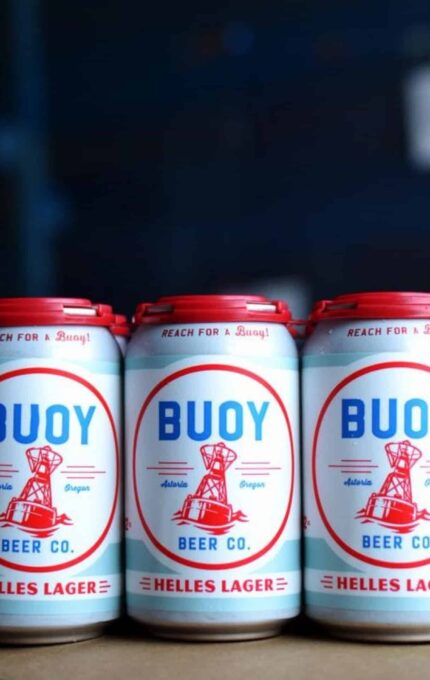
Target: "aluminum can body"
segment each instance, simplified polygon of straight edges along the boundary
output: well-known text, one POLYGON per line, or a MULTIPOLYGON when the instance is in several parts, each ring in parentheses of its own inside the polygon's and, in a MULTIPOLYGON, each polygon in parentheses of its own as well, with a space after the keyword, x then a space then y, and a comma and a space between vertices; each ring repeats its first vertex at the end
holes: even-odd
POLYGON ((115 333, 114 337, 120 349, 122 357, 126 356, 125 355, 128 343, 128 338, 122 335, 116 335, 115 333))
POLYGON ((344 296, 317 304, 311 319, 311 333, 303 352, 303 394, 305 598, 307 616, 327 626, 336 635, 350 638, 393 641, 430 640, 430 583, 428 579, 430 538, 430 439, 428 418, 430 386, 430 295, 402 293, 365 293, 344 296))
POLYGON ((127 316, 120 314, 114 314, 114 322, 111 327, 111 331, 115 339, 118 344, 121 351, 122 357, 124 357, 126 352, 127 347, 131 334, 131 325, 128 321, 127 316))
POLYGON ((146 311, 172 308, 153 323, 142 324, 135 332, 126 354, 126 584, 128 613, 158 635, 187 639, 250 639, 276 634, 284 622, 298 614, 300 601, 300 554, 298 446, 298 381, 296 348, 285 323, 278 322, 274 306, 267 300, 212 296, 188 296, 161 301, 146 311), (243 310, 231 311, 232 299, 239 300, 243 310), (249 307, 259 310, 253 317, 248 311, 249 307), (208 309, 213 305, 219 308, 212 315, 208 309))
POLYGON ((121 584, 120 563, 120 452, 117 432, 120 426, 120 351, 108 328, 106 306, 100 310, 88 301, 50 298, 20 299, 0 300, 0 560, 2 577, 0 581, 0 641, 14 644, 42 644, 80 640, 100 634, 107 623, 119 616, 121 584))

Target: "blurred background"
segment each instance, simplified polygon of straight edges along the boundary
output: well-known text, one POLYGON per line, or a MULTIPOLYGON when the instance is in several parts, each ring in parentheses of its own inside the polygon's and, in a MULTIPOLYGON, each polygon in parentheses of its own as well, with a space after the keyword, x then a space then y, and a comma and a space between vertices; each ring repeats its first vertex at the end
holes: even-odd
POLYGON ((55 295, 82 296, 113 304, 117 312, 131 313, 137 301, 153 299, 162 294, 258 291, 290 299, 296 315, 304 314, 313 300, 355 290, 430 290, 430 8, 427 0, 305 0, 212 2, 152 3, 112 0, 1 0, 0 5, 0 295, 55 295))

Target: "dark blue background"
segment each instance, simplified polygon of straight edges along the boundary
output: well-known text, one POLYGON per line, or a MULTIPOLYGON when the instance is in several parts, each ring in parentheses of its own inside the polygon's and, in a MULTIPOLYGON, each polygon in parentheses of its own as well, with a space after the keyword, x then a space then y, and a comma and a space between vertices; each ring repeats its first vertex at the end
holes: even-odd
POLYGON ((240 289, 267 277, 302 276, 316 298, 359 289, 429 289, 430 215, 430 174, 413 167, 407 157, 403 87, 409 72, 430 57, 430 45, 410 50, 410 35, 430 27, 428 0, 333 1, 307 0, 219 3, 173 3, 9 0, 0 7, 0 193, 1 199, 2 295, 37 294, 85 295, 131 313, 136 301, 164 294, 240 289))

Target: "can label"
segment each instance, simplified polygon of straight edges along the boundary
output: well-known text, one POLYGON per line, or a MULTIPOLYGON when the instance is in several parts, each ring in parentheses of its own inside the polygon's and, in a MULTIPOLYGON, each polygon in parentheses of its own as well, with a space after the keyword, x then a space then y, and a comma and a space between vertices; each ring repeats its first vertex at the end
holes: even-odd
POLYGON ((286 368, 265 369, 233 364, 231 358, 211 356, 177 362, 162 369, 131 370, 127 383, 128 396, 138 392, 135 414, 129 414, 130 491, 127 510, 128 588, 130 610, 177 609, 196 611, 223 610, 227 598, 234 598, 236 610, 252 611, 276 608, 275 618, 282 618, 282 611, 297 608, 299 587, 297 499, 297 472, 295 462, 297 407, 294 403, 297 387, 297 371, 286 368), (137 550, 141 556, 141 561, 134 557, 137 550))
POLYGON ((306 416, 305 420, 306 482, 305 528, 307 549, 306 582, 308 606, 368 611, 422 611, 430 608, 426 593, 430 592, 428 574, 430 539, 430 449, 429 416, 430 366, 426 358, 405 361, 405 354, 383 353, 356 361, 356 355, 343 354, 341 359, 331 356, 306 358, 304 384, 306 416))
POLYGON ((116 426, 118 415, 117 375, 95 375, 84 369, 77 371, 75 365, 37 365, 29 360, 10 363, 0 376, 0 566, 0 612, 16 625, 25 617, 30 625, 55 617, 59 622, 63 616, 69 624, 76 617, 92 612, 95 616, 118 610, 118 599, 120 587, 118 498, 119 494, 119 453, 116 426))

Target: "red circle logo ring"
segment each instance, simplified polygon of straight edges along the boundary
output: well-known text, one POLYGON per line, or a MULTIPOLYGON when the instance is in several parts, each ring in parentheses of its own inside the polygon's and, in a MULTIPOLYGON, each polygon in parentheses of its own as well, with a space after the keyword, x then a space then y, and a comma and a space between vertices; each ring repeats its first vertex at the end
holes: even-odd
POLYGON ((426 559, 418 561, 400 562, 393 562, 377 559, 361 553, 350 546, 338 535, 331 525, 329 519, 325 513, 318 486, 316 463, 318 444, 318 440, 323 422, 329 408, 334 399, 343 388, 358 378, 373 372, 396 368, 418 370, 423 371, 430 374, 430 367, 424 364, 404 361, 395 361, 375 364, 359 370, 353 373, 344 379, 331 391, 323 405, 318 417, 312 447, 312 480, 315 497, 319 513, 324 524, 331 537, 346 553, 363 562, 381 567, 405 569, 419 567, 430 564, 430 557, 426 559))
POLYGON ((116 481, 113 501, 108 520, 100 536, 94 544, 81 555, 63 563, 49 566, 34 566, 22 565, 0 558, 0 564, 19 571, 37 573, 53 572, 65 569, 73 566, 83 561, 91 555, 98 549, 105 539, 111 527, 116 510, 119 496, 119 480, 120 458, 118 437, 113 416, 106 401, 99 391, 86 380, 76 375, 69 372, 51 368, 30 368, 20 369, 8 372, 0 376, 0 383, 12 378, 33 374, 50 375, 71 380, 81 385, 92 393, 101 404, 108 418, 112 432, 115 446, 115 475, 116 481))
POLYGON ((190 567, 216 570, 234 568, 248 564, 256 560, 265 554, 274 546, 281 536, 289 517, 292 504, 295 474, 294 457, 294 446, 291 426, 287 412, 280 397, 270 384, 257 375, 248 370, 233 366, 221 364, 204 364, 198 366, 182 369, 165 378, 153 388, 140 409, 136 423, 133 442, 133 478, 134 494, 139 517, 145 532, 154 546, 163 554, 176 562, 190 567), (152 532, 145 518, 141 505, 136 471, 137 443, 143 418, 150 404, 156 395, 168 384, 184 376, 205 371, 223 371, 244 376, 257 382, 265 388, 276 401, 286 422, 290 447, 291 465, 291 481, 287 499, 287 508, 280 526, 268 544, 254 555, 237 561, 218 564, 211 564, 187 559, 177 555, 163 545, 152 532))

